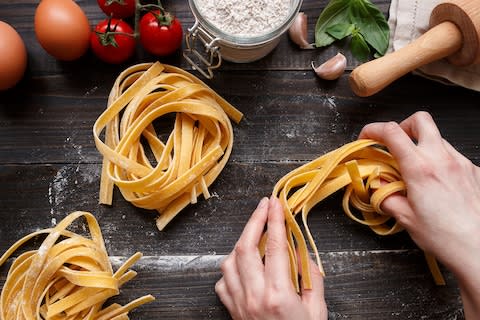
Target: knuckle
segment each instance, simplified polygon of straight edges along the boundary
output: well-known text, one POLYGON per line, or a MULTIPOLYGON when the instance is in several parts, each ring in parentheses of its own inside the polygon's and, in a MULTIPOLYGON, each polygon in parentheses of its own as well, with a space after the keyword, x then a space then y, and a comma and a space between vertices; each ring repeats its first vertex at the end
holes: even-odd
POLYGON ((220 266, 220 268, 223 274, 230 271, 234 262, 232 257, 230 254, 228 257, 223 260, 220 266))
POLYGON ((430 113, 426 111, 417 111, 413 116, 415 119, 421 122, 425 121, 429 121, 429 122, 433 121, 433 119, 430 113))
POLYGON ((251 252, 251 248, 247 245, 243 243, 237 243, 234 250, 236 255, 237 255, 240 257, 242 257, 249 254, 251 252))
POLYGON ((282 311, 289 308, 288 305, 288 300, 283 298, 283 294, 277 291, 273 292, 269 293, 271 294, 266 295, 264 305, 269 314, 278 316, 282 314, 282 311))
POLYGON ((455 174, 461 175, 465 174, 470 175, 474 172, 474 168, 473 164, 471 160, 467 158, 462 156, 463 157, 450 157, 446 164, 447 164, 447 169, 449 172, 453 172, 455 174))
POLYGON ((284 239, 279 239, 272 237, 271 236, 268 240, 265 252, 265 255, 268 256, 274 255, 279 252, 289 251, 288 250, 288 244, 286 240, 284 239))
POLYGON ((250 317, 255 319, 261 315, 263 311, 262 309, 263 309, 260 305, 257 298, 255 297, 251 297, 251 296, 246 298, 246 307, 245 309, 247 313, 250 317))
POLYGON ((225 283, 223 281, 219 281, 215 284, 215 288, 214 288, 217 295, 223 295, 223 294, 225 291, 225 283))
POLYGON ((410 217, 406 214, 400 214, 395 217, 396 220, 400 225, 401 226, 407 229, 410 229, 411 225, 412 225, 410 217))
MULTIPOLYGON (((410 172, 410 176, 417 177, 416 182, 420 184, 427 184, 431 182, 431 179, 435 179, 438 175, 438 167, 434 166, 431 162, 425 159, 421 158, 417 158, 414 165, 412 164, 408 166, 408 171, 410 172)), ((408 185, 408 181, 407 184, 408 185)))
POLYGON ((400 129, 401 131, 401 129, 398 123, 393 121, 392 121, 385 123, 385 125, 383 127, 383 132, 385 136, 389 136, 397 134, 400 129))
POLYGON ((465 169, 465 163, 462 161, 454 159, 447 159, 446 163, 445 163, 447 171, 455 174, 459 173, 465 169))
MULTIPOLYGON (((433 182, 439 180, 439 175, 438 168, 431 165, 431 163, 427 163, 424 161, 419 161, 415 165, 411 167, 410 173, 412 176, 416 176, 415 183, 418 187, 423 188, 427 187, 433 182)), ((407 193, 409 188, 407 183, 407 193)))
POLYGON ((417 169, 421 171, 425 177, 426 176, 428 178, 435 178, 437 175, 437 171, 430 163, 426 163, 422 161, 418 164, 417 169))

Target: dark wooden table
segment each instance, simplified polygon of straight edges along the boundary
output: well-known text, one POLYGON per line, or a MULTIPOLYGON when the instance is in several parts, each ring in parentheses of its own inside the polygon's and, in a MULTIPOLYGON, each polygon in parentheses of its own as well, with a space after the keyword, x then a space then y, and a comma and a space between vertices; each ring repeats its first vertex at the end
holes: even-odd
MULTIPOLYGON (((123 287, 117 301, 126 302, 147 292, 157 297, 156 301, 132 312, 132 319, 228 319, 228 313, 215 295, 214 284, 220 278, 219 265, 224 256, 230 252, 259 199, 270 193, 277 180, 296 167, 354 139, 365 124, 375 121, 400 120, 419 110, 431 111, 445 138, 475 163, 480 163, 479 137, 480 94, 459 87, 450 87, 411 75, 399 80, 382 92, 370 98, 357 98, 348 86, 348 72, 337 81, 329 82, 318 79, 310 68, 311 60, 319 62, 335 54, 338 47, 301 51, 284 35, 274 52, 262 60, 247 64, 224 63, 209 85, 245 114, 244 121, 234 126, 235 138, 234 149, 228 165, 210 189, 214 197, 188 207, 161 233, 155 228, 155 212, 138 209, 125 201, 116 190, 112 207, 98 205, 99 178, 102 160, 93 143, 92 124, 105 108, 108 93, 118 73, 131 64, 156 60, 138 48, 134 59, 123 65, 112 66, 99 62, 90 52, 76 62, 60 62, 47 55, 36 41, 33 29, 33 16, 38 0, 2 0, 0 4, 0 18, 14 26, 22 36, 27 46, 29 62, 25 77, 17 87, 0 95, 0 251, 4 252, 17 239, 35 230, 52 226, 74 210, 91 211, 99 221, 114 265, 139 250, 146 256, 135 266, 139 276, 123 287)), ((327 200, 312 211, 310 223, 326 267, 326 297, 331 319, 463 319, 461 302, 454 278, 446 271, 447 285, 441 288, 434 285, 421 252, 405 233, 389 237, 377 237, 364 227, 351 221, 342 214, 340 193, 327 200)), ((305 0, 302 8, 309 16, 309 35, 311 40, 316 19, 327 0, 305 0)), ((186 0, 163 2, 188 27, 194 23, 186 0)), ((94 0, 83 0, 77 2, 85 11, 92 25, 104 18, 94 0)), ((192 71, 179 53, 162 61, 192 71)), ((375 1, 384 12, 388 12, 389 1, 375 1)), ((358 63, 347 54, 350 72, 358 63)), ((8 267, 2 266, 0 282, 4 281, 8 267)))

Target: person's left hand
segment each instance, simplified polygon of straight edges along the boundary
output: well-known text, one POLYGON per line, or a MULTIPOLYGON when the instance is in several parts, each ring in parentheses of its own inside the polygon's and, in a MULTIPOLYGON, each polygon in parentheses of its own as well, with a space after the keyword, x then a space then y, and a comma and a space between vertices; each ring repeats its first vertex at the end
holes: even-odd
POLYGON ((302 320, 327 319, 327 309, 324 297, 323 277, 315 263, 311 260, 312 285, 313 289, 309 290, 302 289, 301 295, 298 295, 293 285, 290 275, 290 267, 284 217, 281 202, 273 196, 270 200, 263 198, 253 213, 234 249, 221 265, 223 276, 216 284, 215 289, 221 300, 235 320, 246 319, 273 319, 277 320, 290 319, 302 320), (265 264, 263 262, 258 249, 258 245, 263 233, 266 223, 268 227, 268 236, 266 245, 265 264))

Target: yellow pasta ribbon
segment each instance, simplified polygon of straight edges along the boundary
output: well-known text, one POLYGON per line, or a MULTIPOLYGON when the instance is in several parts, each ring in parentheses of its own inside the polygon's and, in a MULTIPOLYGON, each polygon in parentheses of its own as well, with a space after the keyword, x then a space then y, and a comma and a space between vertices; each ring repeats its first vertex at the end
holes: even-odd
MULTIPOLYGON (((299 291, 299 273, 302 275, 302 288, 311 289, 311 278, 308 260, 309 256, 308 245, 313 251, 317 264, 322 274, 324 273, 317 247, 309 229, 307 221, 310 210, 321 201, 341 189, 345 189, 342 203, 344 212, 350 219, 367 226, 375 233, 382 236, 394 234, 403 230, 396 220, 381 210, 381 202, 390 195, 398 192, 406 194, 406 187, 402 179, 396 162, 390 153, 384 150, 376 141, 363 139, 347 144, 316 159, 292 171, 279 180, 275 186, 272 195, 278 197, 283 205, 286 223, 292 281, 299 291), (296 216, 301 213, 302 227, 297 223, 296 216), (296 269, 298 265, 301 269, 301 273, 296 269), (298 248, 298 259, 295 249, 298 248)), ((426 252, 427 262, 435 282, 440 285, 446 284, 434 257, 426 252)), ((267 233, 265 233, 259 245, 260 253, 264 256, 267 233)))
POLYGON ((200 80, 184 70, 157 62, 134 65, 122 72, 116 80, 109 96, 107 109, 100 115, 94 125, 93 131, 96 147, 104 157, 103 161, 100 192, 100 203, 112 205, 113 184, 117 186, 126 200, 138 207, 157 210, 160 214, 157 220, 157 226, 160 231, 185 207, 190 203, 195 203, 201 193, 207 200, 210 196, 208 188, 216 179, 224 167, 230 156, 233 144, 233 131, 229 117, 238 123, 243 115, 200 80), (155 120, 168 114, 176 114, 173 130, 166 141, 161 140, 152 124, 155 120), (100 139, 104 131, 104 140, 100 139), (148 152, 153 155, 149 159, 148 152))
POLYGON ((20 239, 7 250, 0 259, 0 265, 4 264, 10 256, 26 242, 39 235, 47 235, 38 250, 25 252, 15 259, 10 268, 0 295, 0 319, 5 320, 30 319, 74 320, 87 319, 113 319, 118 316, 128 320, 128 312, 134 308, 154 300, 154 296, 148 295, 139 298, 124 306, 114 304, 106 308, 102 307, 107 299, 119 294, 119 289, 126 281, 130 280, 137 274, 133 271, 128 269, 142 256, 138 252, 129 259, 114 273, 106 250, 100 228, 96 219, 91 213, 78 211, 70 214, 53 228, 34 232, 20 239), (68 226, 81 217, 86 220, 91 239, 67 230, 68 226))

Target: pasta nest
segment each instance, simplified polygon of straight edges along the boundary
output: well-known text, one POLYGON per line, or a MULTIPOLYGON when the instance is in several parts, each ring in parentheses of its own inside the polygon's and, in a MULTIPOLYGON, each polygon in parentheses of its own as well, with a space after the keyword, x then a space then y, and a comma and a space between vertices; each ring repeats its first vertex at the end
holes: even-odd
POLYGON ((114 273, 105 247, 103 238, 97 221, 91 213, 78 211, 70 214, 53 228, 34 232, 20 239, 8 249, 0 259, 0 265, 4 264, 7 260, 17 249, 28 241, 40 235, 47 235, 38 250, 27 251, 18 256, 11 265, 1 292, 0 301, 0 318, 4 320, 25 319, 50 319, 54 320, 67 319, 71 320, 90 319, 103 320, 112 319, 121 320, 128 319, 128 312, 133 309, 145 303, 153 301, 154 297, 150 295, 145 295, 123 306, 116 303, 104 308, 103 306, 107 299, 119 294, 119 289, 122 285, 136 276, 136 272, 128 269, 141 257, 141 253, 136 253, 130 258, 114 273), (75 219, 85 217, 91 237, 90 239, 66 229, 75 219))
POLYGON ((157 210, 160 214, 157 220, 157 226, 160 231, 185 207, 190 203, 195 203, 202 192, 205 198, 211 197, 208 188, 216 179, 224 167, 231 153, 233 142, 233 131, 229 116, 238 123, 241 119, 242 114, 196 77, 181 69, 156 62, 136 65, 127 69, 119 75, 110 93, 107 108, 96 121, 93 130, 96 147, 104 157, 100 191, 100 203, 111 204, 113 184, 117 185, 125 199, 138 207, 157 210), (171 113, 176 115, 173 130, 165 141, 161 140, 153 125, 154 120, 171 113), (150 160, 148 156, 148 149, 153 155, 154 159, 150 160), (100 134, 105 131, 103 142, 100 134))
MULTIPOLYGON (((309 252, 307 241, 315 256, 320 272, 325 274, 318 250, 308 225, 308 216, 312 208, 326 198, 339 190, 345 189, 342 204, 345 214, 351 219, 370 228, 374 233, 384 236, 400 232, 404 229, 393 217, 383 211, 381 207, 382 202, 389 196, 395 193, 406 194, 407 188, 401 177, 398 165, 393 156, 375 141, 365 139, 349 143, 318 158, 292 171, 280 179, 275 186, 272 195, 278 197, 283 205, 286 222, 292 280, 295 286, 299 290, 299 265, 301 269, 302 288, 311 288, 311 282, 309 266, 309 252), (297 215, 301 215, 302 228, 296 219, 297 215)), ((426 259, 435 282, 441 285, 445 282, 434 257, 425 252, 426 259)), ((260 252, 264 256, 267 233, 265 233, 260 244, 260 252)))

